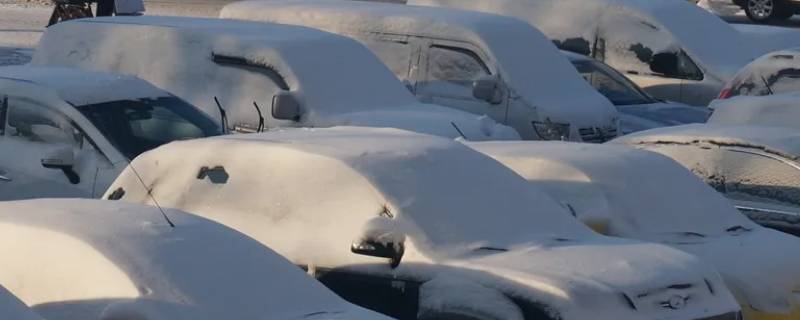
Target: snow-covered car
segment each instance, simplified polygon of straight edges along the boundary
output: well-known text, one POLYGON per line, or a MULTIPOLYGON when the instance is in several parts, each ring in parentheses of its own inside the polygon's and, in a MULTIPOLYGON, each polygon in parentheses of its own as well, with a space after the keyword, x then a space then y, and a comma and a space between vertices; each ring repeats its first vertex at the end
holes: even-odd
POLYGON ((800 48, 793 48, 769 53, 757 59, 741 69, 737 75, 727 84, 720 93, 718 99, 726 99, 738 96, 765 96, 769 95, 800 91, 800 48))
POLYGON ((408 0, 409 4, 443 6, 497 13, 521 18, 535 26, 556 43, 562 49, 593 57, 604 62, 623 73, 645 90, 657 98, 699 106, 705 106, 717 95, 724 85, 741 68, 763 53, 777 49, 751 45, 742 34, 713 14, 687 1, 661 0, 492 0, 408 0))
POLYGON ((39 316, 21 301, 5 289, 4 287, 0 286, 0 315, 3 319, 24 320, 43 320, 39 316))
POLYGON ((740 96, 729 99, 721 100, 716 100, 710 105, 714 110, 713 116, 709 119, 709 123, 731 125, 747 125, 768 126, 785 127, 800 130, 800 108, 797 103, 800 102, 800 91, 764 96, 740 96))
POLYGON ((703 125, 689 125, 644 131, 613 140, 612 143, 623 143, 663 154, 675 160, 730 199, 753 220, 763 225, 778 228, 800 236, 800 130, 787 127, 725 124, 710 123, 703 125))
POLYGON ((741 7, 745 12, 749 19, 756 22, 765 23, 776 21, 787 20, 800 11, 800 0, 732 0, 733 3, 741 7))
POLYGON ((391 129, 359 128, 331 128, 312 130, 292 130, 251 135, 233 135, 170 144, 139 156, 107 192, 106 198, 141 203, 156 201, 164 206, 178 207, 230 226, 267 245, 309 271, 330 288, 349 301, 400 319, 724 319, 737 320, 739 306, 712 267, 685 253, 664 246, 597 235, 569 215, 567 209, 503 165, 451 139, 391 129))
POLYGON ((486 114, 498 122, 511 126, 525 139, 548 140, 569 140, 600 143, 618 136, 618 114, 610 102, 586 84, 547 38, 528 24, 517 19, 482 13, 450 9, 352 1, 296 0, 292 1, 242 1, 229 4, 221 12, 220 17, 313 27, 351 37, 365 45, 382 60, 419 100, 451 107, 480 115, 486 114))
POLYGON ((348 303, 268 248, 238 232, 206 219, 176 210, 109 201, 80 199, 40 199, 0 202, 0 249, 3 253, 3 262, 0 266, 0 283, 44 318, 51 320, 95 319, 100 320, 132 320, 273 319, 280 320, 309 319, 355 319, 390 320, 383 316, 348 303))
POLYGON ((507 165, 535 185, 543 188, 560 202, 567 204, 577 218, 603 234, 664 244, 697 256, 717 268, 740 303, 744 312, 744 319, 800 319, 800 239, 793 236, 759 226, 737 211, 733 204, 676 162, 660 154, 618 145, 581 145, 565 143, 497 143, 470 143, 470 146, 507 165))
POLYGON ((0 68, 0 200, 7 200, 43 197, 99 197, 129 162, 140 153, 171 141, 212 136, 220 133, 220 129, 214 121, 192 105, 138 78, 106 73, 84 71, 75 69, 21 66, 0 68))
POLYGON ((711 115, 711 108, 690 106, 684 104, 657 99, 651 96, 622 74, 600 61, 574 53, 565 51, 563 52, 585 80, 615 105, 621 116, 620 126, 622 134, 630 133, 654 128, 694 123, 705 123, 711 115))
POLYGON ((314 29, 292 26, 230 20, 151 16, 147 17, 118 17, 74 20, 48 28, 39 43, 31 64, 67 66, 136 75, 192 103, 221 121, 232 131, 253 132, 280 127, 323 127, 339 125, 393 127, 455 138, 462 136, 468 140, 519 139, 519 135, 511 128, 498 124, 490 118, 440 106, 421 104, 370 51, 354 40, 314 29))

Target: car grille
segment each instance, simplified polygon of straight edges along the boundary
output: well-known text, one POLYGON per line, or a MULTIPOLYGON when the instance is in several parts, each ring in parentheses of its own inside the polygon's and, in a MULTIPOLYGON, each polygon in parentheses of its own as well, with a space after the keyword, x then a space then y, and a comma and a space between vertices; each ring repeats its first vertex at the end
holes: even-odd
POLYGON ((601 127, 588 127, 586 128, 580 128, 579 133, 581 137, 584 142, 597 143, 602 143, 610 140, 617 137, 617 128, 613 127, 599 128, 601 127))
POLYGON ((720 315, 699 319, 696 320, 742 320, 743 318, 742 314, 739 312, 733 312, 720 315))

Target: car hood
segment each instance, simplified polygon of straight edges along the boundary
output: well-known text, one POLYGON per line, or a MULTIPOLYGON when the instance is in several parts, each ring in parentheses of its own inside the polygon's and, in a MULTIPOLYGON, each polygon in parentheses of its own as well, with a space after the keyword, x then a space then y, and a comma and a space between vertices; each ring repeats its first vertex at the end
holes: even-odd
POLYGON ((568 240, 557 241, 551 245, 519 248, 506 252, 468 257, 455 263, 464 267, 485 272, 508 281, 504 284, 488 284, 510 295, 525 296, 530 294, 530 299, 554 306, 563 319, 592 319, 600 312, 614 319, 633 319, 702 318, 738 310, 736 303, 715 271, 692 256, 661 245, 604 237, 594 243, 568 240), (684 305, 670 307, 669 299, 681 299, 684 305), (543 291, 547 297, 542 297, 543 291))
POLYGON ((622 125, 622 132, 626 134, 634 132, 652 129, 662 127, 674 126, 697 123, 705 123, 711 115, 712 110, 706 107, 696 107, 674 102, 656 102, 656 103, 632 105, 628 105, 616 106, 621 115, 622 125))
POLYGON ((316 120, 324 126, 354 126, 377 127, 390 127, 428 134, 452 138, 460 138, 473 141, 500 140, 519 140, 520 136, 514 129, 498 123, 487 116, 481 116, 431 104, 416 103, 392 108, 377 108, 373 110, 344 114, 316 120))

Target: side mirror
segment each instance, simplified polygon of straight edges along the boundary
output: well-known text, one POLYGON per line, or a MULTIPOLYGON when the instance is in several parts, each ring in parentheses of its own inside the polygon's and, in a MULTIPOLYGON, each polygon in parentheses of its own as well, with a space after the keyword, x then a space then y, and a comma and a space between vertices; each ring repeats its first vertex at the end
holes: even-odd
POLYGON ((502 98, 499 92, 500 83, 498 78, 493 76, 486 76, 474 81, 473 84, 473 96, 477 99, 485 101, 491 104, 498 104, 502 102, 502 98))
POLYGON ((300 104, 296 97, 293 93, 286 91, 282 91, 273 96, 272 104, 272 116, 274 119, 283 120, 299 121, 301 115, 300 104))
POLYGON ((395 268, 399 265, 404 254, 405 246, 405 234, 401 233, 396 230, 394 220, 382 217, 376 217, 367 223, 363 234, 359 240, 354 242, 351 246, 351 252, 362 255, 389 259, 390 267, 395 268))
POLYGON ((679 61, 677 53, 666 52, 662 52, 654 55, 651 60, 650 64, 650 68, 653 72, 667 76, 677 76, 679 73, 679 61))
POLYGON ((71 147, 67 146, 56 148, 53 152, 47 154, 44 158, 41 159, 41 164, 44 168, 61 170, 72 184, 76 184, 80 183, 80 176, 73 170, 74 164, 74 153, 71 147))

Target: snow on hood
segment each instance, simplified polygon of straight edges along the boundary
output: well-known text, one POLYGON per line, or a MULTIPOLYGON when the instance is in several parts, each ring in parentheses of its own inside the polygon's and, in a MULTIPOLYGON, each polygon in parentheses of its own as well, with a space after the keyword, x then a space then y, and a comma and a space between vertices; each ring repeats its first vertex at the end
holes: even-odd
POLYGON ((709 124, 726 125, 745 125, 768 126, 783 127, 800 130, 800 123, 796 120, 800 118, 800 109, 797 105, 800 100, 800 92, 789 93, 765 96, 739 96, 729 99, 713 101, 711 107, 715 110, 712 116, 709 120, 709 124))
MULTIPOLYGON (((573 38, 594 39, 593 33, 602 15, 609 12, 620 12, 632 17, 639 17, 648 24, 652 24, 666 30, 675 37, 679 45, 694 58, 698 60, 713 73, 722 79, 729 79, 743 66, 758 56, 759 52, 752 48, 741 34, 718 17, 687 1, 656 0, 495 0, 490 2, 479 0, 408 0, 409 4, 455 7, 502 14, 520 18, 536 26, 552 39, 563 40, 573 38), (702 34, 696 31, 703 30, 702 34)), ((632 38, 633 43, 638 42, 632 38)))
POLYGON ((500 74, 508 85, 530 105, 538 109, 542 116, 557 122, 574 123, 581 126, 593 126, 599 123, 610 123, 617 114, 610 102, 585 82, 551 42, 540 32, 526 23, 515 19, 469 11, 369 2, 347 2, 324 0, 290 0, 286 1, 243 1, 230 4, 223 9, 220 16, 228 18, 303 25, 343 34, 366 33, 383 33, 429 37, 469 43, 477 46, 498 66, 500 74))
POLYGON ((800 131, 791 128, 741 125, 706 124, 695 124, 681 126, 655 129, 636 133, 618 138, 611 142, 633 145, 681 144, 692 145, 708 144, 712 145, 738 147, 757 149, 792 160, 800 159, 800 131))
MULTIPOLYGON (((26 302, 33 305, 49 319, 72 319, 82 312, 77 318, 109 319, 137 313, 151 319, 291 319, 318 312, 364 314, 357 308, 348 304, 269 249, 239 233, 215 223, 177 210, 167 209, 163 213, 176 225, 172 229, 157 208, 99 200, 46 200, 0 202, 0 226, 6 254, 21 254, 15 262, 6 261, 0 270, 4 285, 26 302), (19 240, 33 237, 49 246, 58 246, 57 251, 72 257, 81 256, 80 262, 58 261, 58 266, 46 272, 35 272, 37 261, 52 264, 59 254, 39 254, 41 247, 20 247, 19 240), (85 266, 79 270, 69 270, 77 262, 85 266)), ((374 314, 370 319, 386 319, 374 314)))
POLYGON ((71 68, 53 67, 19 66, 0 67, 0 80, 22 81, 38 85, 54 91, 64 100, 74 105, 79 106, 114 101, 166 97, 170 95, 166 92, 157 88, 149 83, 136 77, 100 72, 85 71, 71 68))
POLYGON ((43 319, 36 314, 22 302, 12 294, 5 289, 4 287, 0 286, 0 315, 3 319, 24 320, 41 320, 43 319))
MULTIPOLYGON (((242 123, 255 128, 259 122, 253 104, 254 100, 263 108, 271 105, 273 92, 277 87, 270 77, 213 62, 212 56, 218 56, 243 60, 250 67, 273 70, 282 77, 290 91, 296 94, 305 113, 299 125, 316 126, 320 123, 330 123, 332 119, 342 119, 344 114, 359 113, 356 120, 363 121, 363 113, 374 110, 402 110, 407 107, 416 111, 417 101, 400 82, 370 51, 351 39, 308 28, 220 19, 201 19, 170 17, 115 17, 71 21, 48 28, 33 59, 33 64, 71 66, 94 70, 107 70, 138 75, 190 102, 209 114, 220 118, 214 98, 218 97, 227 110, 230 124, 242 123)), ((267 118, 267 127, 298 125, 267 118)), ((467 114, 451 109, 453 117, 465 123, 467 114)), ((480 127, 484 121, 473 116, 472 123, 462 125, 480 127)), ((423 128, 442 123, 418 123, 423 128)), ((453 126, 448 123, 440 131, 448 130, 453 126)))

